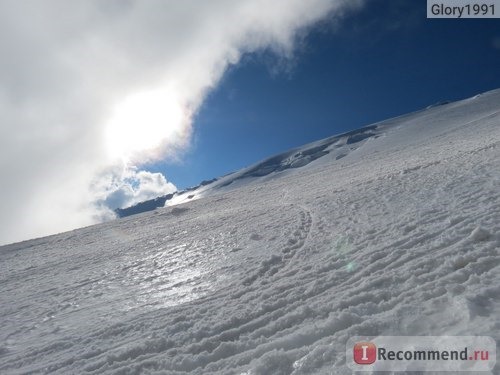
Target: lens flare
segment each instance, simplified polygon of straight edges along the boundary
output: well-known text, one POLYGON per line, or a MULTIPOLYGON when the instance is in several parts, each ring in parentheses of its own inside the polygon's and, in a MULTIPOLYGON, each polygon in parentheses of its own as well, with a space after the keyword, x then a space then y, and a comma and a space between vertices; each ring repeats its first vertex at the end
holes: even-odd
POLYGON ((352 272, 356 270, 357 266, 357 264, 353 261, 352 261, 347 264, 346 265, 346 269, 348 272, 352 272))
POLYGON ((138 157, 142 157, 164 145, 174 147, 183 141, 188 123, 188 117, 185 110, 180 102, 172 92, 168 90, 161 89, 142 92, 128 96, 114 108, 111 118, 106 129, 106 141, 109 157, 114 158, 120 158, 125 161, 138 157))

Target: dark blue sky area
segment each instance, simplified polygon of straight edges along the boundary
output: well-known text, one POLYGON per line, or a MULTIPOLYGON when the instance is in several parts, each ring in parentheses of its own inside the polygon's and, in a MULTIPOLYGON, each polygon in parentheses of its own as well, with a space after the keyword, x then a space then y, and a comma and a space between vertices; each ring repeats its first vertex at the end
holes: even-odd
POLYGON ((297 52, 292 62, 284 62, 268 53, 248 55, 227 72, 221 84, 209 96, 195 119, 193 146, 178 164, 161 163, 148 169, 161 171, 179 188, 195 185, 202 180, 219 176, 256 162, 264 158, 302 144, 422 108, 442 100, 457 100, 500 87, 500 19, 426 19, 426 1, 407 1, 371 0, 362 10, 352 14, 337 25, 327 21, 309 31, 297 48, 297 52))

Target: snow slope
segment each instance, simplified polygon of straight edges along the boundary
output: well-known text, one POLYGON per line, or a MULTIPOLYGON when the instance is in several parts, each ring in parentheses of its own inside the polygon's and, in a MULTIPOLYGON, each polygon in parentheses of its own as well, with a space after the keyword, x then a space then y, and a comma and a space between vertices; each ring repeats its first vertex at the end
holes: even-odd
POLYGON ((345 364, 345 342, 354 335, 488 335, 500 342, 500 89, 473 98, 428 109, 374 125, 356 134, 334 137, 288 152, 174 198, 177 205, 58 235, 0 247, 0 373, 111 374, 352 374, 345 364))

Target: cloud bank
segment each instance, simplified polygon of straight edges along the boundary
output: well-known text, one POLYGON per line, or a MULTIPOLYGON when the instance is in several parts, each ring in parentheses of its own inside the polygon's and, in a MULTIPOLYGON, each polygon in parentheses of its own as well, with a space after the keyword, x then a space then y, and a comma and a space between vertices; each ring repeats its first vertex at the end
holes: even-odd
POLYGON ((141 164, 158 158, 175 157, 189 145, 193 118, 207 93, 218 83, 227 67, 238 62, 242 54, 267 49, 286 57, 291 56, 297 37, 318 21, 339 19, 345 12, 360 7, 362 0, 215 0, 211 1, 117 0, 44 0, 2 0, 0 4, 0 137, 1 208, 0 213, 0 244, 54 233, 97 222, 110 216, 110 209, 176 190, 163 176, 140 170, 141 164))

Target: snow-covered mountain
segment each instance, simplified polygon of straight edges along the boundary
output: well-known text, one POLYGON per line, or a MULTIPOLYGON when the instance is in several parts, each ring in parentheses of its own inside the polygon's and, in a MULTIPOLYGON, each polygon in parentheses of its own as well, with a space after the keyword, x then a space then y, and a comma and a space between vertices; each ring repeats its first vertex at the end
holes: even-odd
POLYGON ((500 89, 461 101, 440 105, 301 147, 173 197, 165 208, 58 235, 0 247, 0 328, 0 373, 104 374, 351 374, 345 363, 347 340, 353 336, 403 335, 487 335, 500 342, 500 89))

